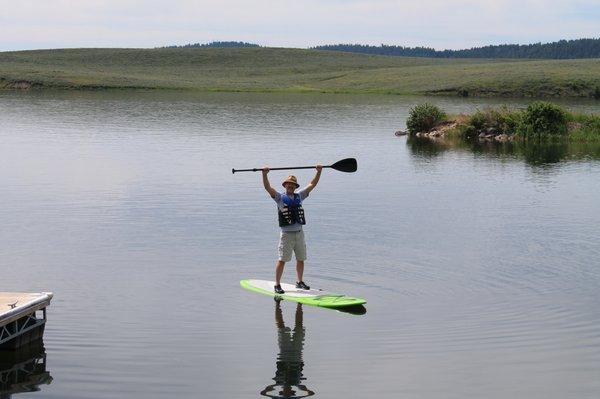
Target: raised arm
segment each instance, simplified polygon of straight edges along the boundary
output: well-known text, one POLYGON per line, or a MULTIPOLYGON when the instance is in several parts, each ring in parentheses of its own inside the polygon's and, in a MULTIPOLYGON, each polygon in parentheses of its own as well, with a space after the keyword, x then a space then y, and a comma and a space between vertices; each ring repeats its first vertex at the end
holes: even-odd
POLYGON ((318 183, 321 175, 322 170, 322 166, 323 165, 320 164, 316 165, 316 167, 317 171, 314 177, 306 188, 304 189, 307 193, 307 194, 311 192, 315 187, 318 183))
POLYGON ((267 174, 269 173, 269 169, 266 165, 262 170, 262 178, 264 187, 271 197, 273 198, 276 196, 277 192, 274 188, 271 187, 267 174))

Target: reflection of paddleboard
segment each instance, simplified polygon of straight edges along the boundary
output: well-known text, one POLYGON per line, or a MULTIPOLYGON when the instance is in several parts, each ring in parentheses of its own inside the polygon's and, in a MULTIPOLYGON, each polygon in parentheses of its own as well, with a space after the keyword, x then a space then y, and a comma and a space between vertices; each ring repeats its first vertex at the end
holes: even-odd
POLYGON ((304 304, 329 308, 343 308, 361 305, 366 303, 365 299, 349 297, 341 294, 332 293, 317 289, 304 290, 295 288, 295 285, 282 283, 281 285, 285 293, 280 295, 274 292, 274 288, 275 282, 271 281, 250 279, 240 281, 240 285, 244 288, 259 293, 297 302, 304 304))

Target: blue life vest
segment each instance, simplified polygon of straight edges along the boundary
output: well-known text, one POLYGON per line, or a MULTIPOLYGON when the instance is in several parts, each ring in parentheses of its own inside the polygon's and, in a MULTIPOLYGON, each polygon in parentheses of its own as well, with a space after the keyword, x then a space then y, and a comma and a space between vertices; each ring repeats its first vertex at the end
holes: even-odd
POLYGON ((283 203, 283 207, 278 209, 279 226, 282 227, 292 225, 298 223, 302 225, 306 224, 304 211, 302 207, 302 202, 299 194, 295 193, 293 197, 291 197, 286 194, 281 194, 281 199, 283 203))

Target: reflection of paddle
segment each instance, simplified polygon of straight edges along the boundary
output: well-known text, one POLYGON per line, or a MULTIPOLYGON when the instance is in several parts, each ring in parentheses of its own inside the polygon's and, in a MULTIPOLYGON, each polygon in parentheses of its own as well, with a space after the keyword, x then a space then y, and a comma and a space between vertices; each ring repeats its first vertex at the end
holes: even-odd
MULTIPOLYGON (((357 171, 357 162, 355 158, 346 158, 335 163, 327 166, 323 166, 323 168, 330 168, 334 169, 338 171, 350 173, 357 171)), ((269 168, 269 170, 278 170, 301 169, 312 169, 316 168, 316 164, 315 166, 286 167, 273 168, 269 168)), ((252 169, 232 169, 232 173, 239 172, 245 172, 249 171, 253 172, 262 171, 262 168, 254 168, 252 169)))

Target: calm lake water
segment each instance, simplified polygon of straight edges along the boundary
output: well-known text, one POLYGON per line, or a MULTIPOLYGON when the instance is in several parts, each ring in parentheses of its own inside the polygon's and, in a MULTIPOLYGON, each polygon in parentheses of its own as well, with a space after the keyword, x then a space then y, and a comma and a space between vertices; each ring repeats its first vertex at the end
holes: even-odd
MULTIPOLYGON (((244 398, 306 396, 325 398, 597 398, 600 394, 600 167, 598 151, 559 149, 559 156, 545 157, 544 150, 534 149, 533 162, 526 152, 446 150, 413 143, 392 134, 404 126, 409 107, 424 98, 387 96, 66 92, 68 93, 0 93, 0 291, 54 291, 55 297, 49 311, 44 346, 20 354, 0 355, 0 373, 17 364, 45 356, 47 377, 36 392, 19 394, 20 398, 244 398), (331 163, 348 156, 358 158, 359 172, 348 174, 327 170, 306 203, 308 254, 305 279, 310 285, 367 298, 366 314, 355 315, 285 302, 277 306, 273 299, 241 289, 240 278, 272 279, 278 231, 275 206, 262 187, 259 173, 231 174, 231 168, 331 163)), ((429 98, 453 114, 502 103, 494 100, 429 98)), ((569 108, 600 113, 599 102, 568 103, 569 108)), ((276 188, 288 173, 273 171, 269 176, 276 188)), ((297 171, 300 183, 308 183, 314 171, 297 171)), ((294 280, 294 265, 288 265, 283 280, 294 280)), ((0 396, 15 388, 1 382, 0 396)))

